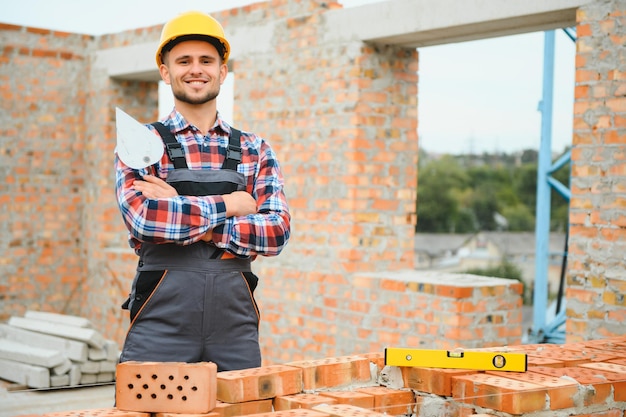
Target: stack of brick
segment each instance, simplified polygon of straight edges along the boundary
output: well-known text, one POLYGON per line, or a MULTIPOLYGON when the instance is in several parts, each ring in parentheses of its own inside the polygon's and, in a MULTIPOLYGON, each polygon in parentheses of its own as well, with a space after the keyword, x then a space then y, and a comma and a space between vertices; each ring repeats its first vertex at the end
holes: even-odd
POLYGON ((27 311, 23 317, 12 316, 6 324, 0 324, 0 378, 26 387, 40 389, 114 382, 116 368, 119 358, 119 349, 114 341, 105 339, 92 325, 89 320, 76 316, 34 311, 27 311))
POLYGON ((482 371, 478 370, 385 366, 384 352, 273 365, 252 369, 214 373, 213 364, 190 364, 124 363, 119 365, 116 389, 117 407, 42 414, 46 417, 151 417, 230 417, 254 415, 258 417, 374 417, 395 416, 430 417, 509 417, 513 416, 536 417, 622 417, 626 415, 626 336, 615 338, 562 345, 524 345, 474 350, 527 353, 527 372, 482 371))

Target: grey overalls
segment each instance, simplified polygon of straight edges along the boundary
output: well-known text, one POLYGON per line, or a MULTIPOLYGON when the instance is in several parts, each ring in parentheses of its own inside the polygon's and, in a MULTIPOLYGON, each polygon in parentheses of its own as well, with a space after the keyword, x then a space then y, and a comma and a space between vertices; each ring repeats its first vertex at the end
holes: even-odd
MULTIPOLYGON (((253 295, 258 279, 251 271, 250 260, 240 258, 220 259, 224 251, 201 240, 191 245, 141 243, 140 258, 129 299, 123 307, 130 310, 131 325, 126 338, 120 361, 198 362, 209 361, 216 363, 219 371, 242 369, 262 366, 258 337, 259 313, 253 295)), ((217 195, 245 189, 245 176, 235 170, 241 159, 240 132, 232 128, 227 157, 221 170, 189 170, 181 146, 164 124, 154 123, 162 137, 175 169, 168 174, 167 182, 175 188, 180 195, 217 195)))

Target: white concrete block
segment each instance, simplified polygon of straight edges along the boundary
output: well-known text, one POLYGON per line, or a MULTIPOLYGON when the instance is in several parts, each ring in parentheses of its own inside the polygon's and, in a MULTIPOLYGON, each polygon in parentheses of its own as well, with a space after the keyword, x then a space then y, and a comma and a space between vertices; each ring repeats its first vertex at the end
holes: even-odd
POLYGON ((117 361, 99 361, 100 368, 99 371, 102 372, 114 372, 116 371, 117 361))
POLYGON ((90 347, 101 348, 104 346, 104 339, 100 333, 93 329, 82 328, 44 321, 12 316, 8 322, 9 325, 29 330, 79 341, 87 343, 90 347))
POLYGON ((86 374, 96 374, 100 372, 100 362, 92 361, 87 361, 85 362, 80 364, 80 367, 81 373, 86 374))
POLYGON ((0 336, 7 339, 23 343, 30 346, 39 347, 57 350, 61 352, 72 361, 83 362, 87 361, 88 351, 88 347, 86 343, 67 339, 60 337, 44 334, 0 323, 0 336))
POLYGON ((100 349, 93 348, 89 348, 88 357, 89 360, 96 361, 105 360, 107 357, 107 353, 105 348, 104 347, 100 349))
POLYGON ((50 388, 50 374, 48 368, 30 365, 12 361, 0 359, 0 378, 10 381, 25 385, 32 388, 50 388))
POLYGON ((26 318, 45 321, 55 323, 77 327, 88 328, 93 328, 92 323, 87 319, 82 317, 76 316, 45 312, 36 311, 28 310, 24 315, 25 319, 26 318))
POLYGON ((82 374, 80 370, 80 365, 76 364, 73 364, 69 372, 70 380, 69 385, 72 386, 76 386, 80 384, 80 379, 81 381, 82 374))
POLYGON ((97 374, 82 374, 81 377, 80 381, 80 385, 88 385, 97 383, 97 374))
POLYGON ((53 387, 62 387, 69 386, 70 378, 69 374, 65 374, 63 375, 52 375, 50 378, 50 386, 53 387))
POLYGON ((97 382, 100 383, 113 382, 115 378, 115 373, 111 372, 102 372, 98 374, 97 375, 97 382))
POLYGON ((119 347, 115 341, 111 340, 105 340, 105 344, 104 348, 107 353, 107 357, 106 359, 110 361, 119 361, 119 358, 121 353, 119 347))
POLYGON ((65 359, 63 363, 51 369, 52 376, 53 375, 60 375, 67 374, 70 370, 72 366, 72 362, 68 359, 64 358, 65 359))
POLYGON ((67 360, 60 351, 29 346, 23 343, 1 338, 0 341, 0 359, 10 360, 13 361, 50 368, 60 365, 67 360))

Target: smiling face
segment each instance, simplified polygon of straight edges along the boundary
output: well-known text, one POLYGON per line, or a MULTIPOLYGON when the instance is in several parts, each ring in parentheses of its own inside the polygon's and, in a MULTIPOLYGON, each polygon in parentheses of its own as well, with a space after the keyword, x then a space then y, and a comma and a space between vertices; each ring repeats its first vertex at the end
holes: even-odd
POLYGON ((196 40, 191 40, 178 43, 168 52, 163 57, 164 62, 160 67, 161 76, 165 83, 170 85, 177 105, 202 105, 206 103, 213 102, 220 92, 220 87, 227 75, 227 65, 223 63, 216 48, 208 42, 196 40))

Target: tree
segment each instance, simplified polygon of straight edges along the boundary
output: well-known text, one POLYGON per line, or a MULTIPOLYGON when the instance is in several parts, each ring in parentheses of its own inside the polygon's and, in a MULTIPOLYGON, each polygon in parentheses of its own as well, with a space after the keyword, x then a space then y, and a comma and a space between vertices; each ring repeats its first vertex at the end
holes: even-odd
POLYGON ((468 179, 466 173, 452 156, 446 156, 428 161, 418 168, 417 213, 418 217, 416 229, 417 232, 445 233, 456 232, 456 220, 459 215, 459 201, 454 195, 467 186, 468 179))

